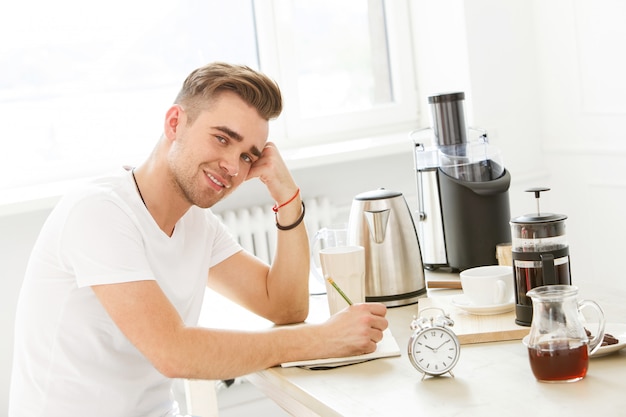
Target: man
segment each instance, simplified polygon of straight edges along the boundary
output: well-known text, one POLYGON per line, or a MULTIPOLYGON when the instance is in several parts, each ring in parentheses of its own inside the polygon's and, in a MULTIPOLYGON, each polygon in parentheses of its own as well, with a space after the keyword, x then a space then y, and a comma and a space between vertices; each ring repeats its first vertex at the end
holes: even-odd
POLYGON ((274 144, 268 141, 268 120, 279 115, 283 104, 279 89, 269 78, 246 67, 215 63, 192 71, 165 117, 163 134, 148 159, 138 168, 93 182, 90 186, 63 198, 45 223, 32 254, 17 309, 14 364, 8 416, 174 416, 179 411, 171 396, 171 378, 226 379, 263 369, 288 361, 352 355, 373 351, 387 326, 385 306, 376 303, 354 305, 319 325, 279 327, 256 333, 199 328, 197 322, 206 285, 277 324, 301 323, 308 315, 309 244, 302 219, 306 211, 298 188, 274 144), (276 204, 277 241, 276 256, 270 267, 242 249, 208 209, 250 178, 260 178, 276 204))

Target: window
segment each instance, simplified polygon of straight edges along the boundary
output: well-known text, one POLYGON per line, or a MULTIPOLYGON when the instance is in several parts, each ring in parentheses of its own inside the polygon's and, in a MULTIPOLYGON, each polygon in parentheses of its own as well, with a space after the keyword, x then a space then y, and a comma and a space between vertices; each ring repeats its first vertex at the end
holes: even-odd
POLYGON ((0 154, 0 189, 101 174, 125 164, 139 163, 149 153, 161 134, 164 113, 174 99, 183 80, 191 70, 212 60, 224 60, 246 64, 258 68, 253 14, 250 0, 189 0, 172 2, 162 0, 87 2, 75 0, 11 2, 11 12, 0 15, 0 38, 12 41, 0 43, 0 114, 3 121, 2 150, 0 154))
POLYGON ((417 118, 417 98, 412 59, 408 3, 401 1, 367 0, 309 0, 273 1, 273 8, 265 7, 267 1, 257 0, 257 33, 259 41, 261 67, 280 81, 286 102, 283 126, 288 147, 370 136, 393 130, 410 130, 417 118))
POLYGON ((192 69, 211 61, 220 60, 244 64, 263 70, 279 82, 285 96, 285 112, 272 126, 272 138, 286 148, 374 135, 395 128, 401 129, 416 119, 417 106, 412 65, 407 4, 403 1, 365 0, 273 0, 184 0, 173 2, 161 0, 139 1, 115 0, 92 3, 75 0, 12 2, 9 11, 0 15, 0 36, 11 41, 0 43, 0 112, 3 128, 2 150, 0 154, 0 190, 101 174, 125 164, 140 163, 151 150, 161 133, 164 113, 174 98, 183 80, 192 69))

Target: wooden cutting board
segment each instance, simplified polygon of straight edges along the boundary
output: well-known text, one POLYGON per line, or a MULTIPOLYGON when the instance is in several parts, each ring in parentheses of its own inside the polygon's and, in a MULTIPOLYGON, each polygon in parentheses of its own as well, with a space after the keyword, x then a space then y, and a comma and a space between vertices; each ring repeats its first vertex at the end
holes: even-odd
POLYGON ((424 298, 419 300, 418 307, 419 312, 428 307, 435 307, 442 308, 450 317, 454 322, 452 329, 456 334, 461 344, 469 344, 498 341, 515 340, 520 340, 529 333, 531 327, 526 327, 515 324, 515 314, 514 310, 506 313, 491 315, 477 315, 471 314, 456 306, 452 302, 452 296, 436 296, 438 297, 424 298))

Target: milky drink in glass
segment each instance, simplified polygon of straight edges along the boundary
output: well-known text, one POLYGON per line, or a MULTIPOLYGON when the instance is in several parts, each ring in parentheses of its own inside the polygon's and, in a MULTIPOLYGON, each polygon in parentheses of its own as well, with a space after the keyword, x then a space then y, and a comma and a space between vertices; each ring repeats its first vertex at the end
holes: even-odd
POLYGON ((337 285, 342 290, 352 303, 361 303, 365 301, 364 289, 365 271, 365 252, 363 246, 340 246, 336 247, 331 247, 320 250, 319 254, 326 286, 330 315, 334 314, 348 307, 348 303, 337 290, 329 283, 328 279, 331 278, 337 285))

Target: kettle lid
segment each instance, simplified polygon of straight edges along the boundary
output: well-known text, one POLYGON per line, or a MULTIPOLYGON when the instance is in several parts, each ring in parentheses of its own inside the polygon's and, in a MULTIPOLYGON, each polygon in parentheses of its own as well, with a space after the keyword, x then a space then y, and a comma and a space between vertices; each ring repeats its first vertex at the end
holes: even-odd
POLYGON ((356 195, 354 199, 359 201, 370 200, 376 200, 393 198, 397 197, 402 196, 402 192, 387 190, 383 188, 378 188, 380 189, 364 192, 356 195))

